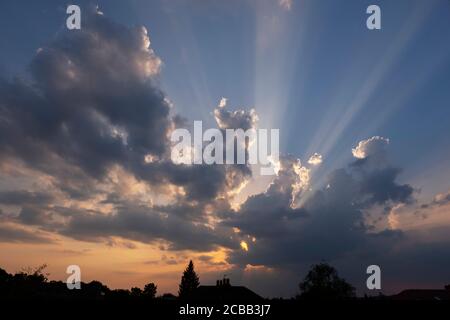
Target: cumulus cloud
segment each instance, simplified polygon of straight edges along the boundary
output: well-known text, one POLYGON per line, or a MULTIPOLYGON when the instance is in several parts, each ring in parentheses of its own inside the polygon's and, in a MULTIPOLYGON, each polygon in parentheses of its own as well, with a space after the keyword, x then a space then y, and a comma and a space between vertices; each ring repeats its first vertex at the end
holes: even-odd
MULTIPOLYGON (((40 227, 76 237, 85 237, 79 226, 85 227, 86 238, 98 239, 116 235, 149 242, 155 239, 166 239, 176 247, 178 243, 186 247, 200 247, 200 238, 207 242, 205 248, 222 242, 222 238, 214 235, 205 214, 205 207, 209 202, 219 210, 221 205, 215 198, 226 197, 229 192, 243 183, 251 173, 247 166, 186 166, 173 164, 168 156, 170 145, 168 137, 171 130, 182 122, 181 117, 171 114, 171 103, 156 83, 162 61, 153 50, 145 27, 127 28, 95 12, 85 12, 83 20, 83 28, 76 32, 64 31, 46 46, 41 48, 30 63, 29 81, 1 79, 0 84, 0 161, 21 163, 34 172, 47 176, 53 192, 58 192, 61 201, 70 200, 71 208, 57 205, 52 195, 35 192, 13 190, 0 193, 0 204, 19 207, 19 211, 7 215, 17 222, 40 227), (111 171, 121 168, 136 179, 135 183, 144 182, 152 189, 165 188, 167 198, 173 197, 177 204, 156 210, 151 203, 141 203, 128 214, 122 211, 128 200, 123 194, 114 192, 111 171), (113 224, 129 219, 142 220, 142 225, 161 226, 157 228, 134 230, 135 223, 124 223, 130 228, 130 232, 113 224), (113 210, 106 217, 102 207, 113 205, 113 210), (86 203, 95 210, 83 209, 86 203), (182 209, 191 208, 182 216, 182 209)), ((245 111, 223 112, 225 126, 240 122, 253 125, 255 114, 248 115, 245 111)))
MULTIPOLYGON (((266 237, 271 238, 276 238, 277 236, 286 232, 286 225, 295 229, 296 222, 305 218, 305 211, 294 207, 293 205, 302 187, 306 186, 307 182, 301 171, 301 165, 299 160, 291 157, 281 157, 281 166, 277 176, 265 192, 251 196, 242 204, 238 214, 231 213, 224 224, 230 227, 238 228, 245 235, 249 237, 255 237, 258 242, 266 237)), ((249 251, 253 253, 252 244, 248 244, 249 251)))
POLYGON ((225 109, 226 103, 221 100, 219 107, 214 110, 214 115, 217 123, 220 129, 243 129, 244 131, 253 128, 255 128, 258 121, 258 117, 255 109, 250 109, 250 111, 240 110, 230 111, 225 109))
POLYGON ((238 254, 237 261, 280 267, 287 263, 308 263, 322 259, 332 259, 352 251, 356 247, 363 246, 368 242, 370 226, 364 224, 364 216, 365 210, 378 203, 387 205, 391 202, 406 201, 411 195, 410 189, 403 185, 399 185, 392 181, 396 176, 390 176, 391 180, 381 180, 386 184, 379 184, 370 189, 365 188, 372 177, 360 177, 349 168, 336 170, 330 176, 327 182, 331 187, 316 191, 300 208, 290 208, 291 199, 291 184, 288 182, 278 190, 289 191, 278 193, 275 198, 270 188, 265 194, 251 197, 242 206, 242 217, 232 221, 233 225, 249 236, 254 236, 257 240, 253 248, 245 256, 238 254))
POLYGON ((81 169, 85 173, 96 178, 103 177, 112 164, 119 163, 129 166, 141 160, 145 153, 160 155, 167 151, 167 133, 171 126, 170 108, 161 90, 153 84, 153 78, 157 75, 161 62, 150 47, 150 41, 144 28, 129 29, 96 14, 85 14, 83 30, 79 32, 64 32, 53 42, 38 52, 29 66, 31 83, 18 80, 0 82, 0 113, 3 120, 0 124, 0 144, 3 150, 2 157, 19 157, 29 165, 52 174, 60 167, 54 165, 58 160, 81 169))
POLYGON ((356 147, 352 149, 352 153, 355 158, 362 159, 366 158, 371 155, 383 153, 386 147, 389 143, 389 139, 378 136, 375 136, 368 139, 360 141, 356 147))
MULTIPOLYGON (((30 64, 29 82, 2 79, 0 83, 0 146, 2 150, 0 161, 21 163, 37 175, 45 175, 51 187, 47 193, 16 190, 0 192, 0 205, 17 207, 2 216, 10 222, 34 227, 78 239, 110 243, 115 236, 148 243, 166 241, 171 249, 207 250, 219 246, 233 247, 237 245, 229 238, 230 231, 215 226, 217 218, 230 210, 229 198, 248 181, 252 170, 246 165, 176 165, 169 159, 170 143, 168 138, 170 131, 186 122, 181 116, 171 114, 171 102, 156 84, 162 61, 153 50, 145 27, 127 28, 95 12, 85 12, 82 30, 75 32, 62 32, 56 39, 40 49, 30 64), (166 204, 157 204, 145 197, 131 197, 129 190, 140 187, 141 192, 154 192, 166 204), (132 181, 126 189, 120 187, 127 179, 132 181), (125 172, 117 177, 116 172, 125 172)), ((226 99, 222 98, 216 114, 220 128, 253 128, 258 120, 255 111, 225 111, 226 99)))
MULTIPOLYGON (((366 217, 372 208, 381 206, 385 208, 383 219, 388 219, 389 209, 398 204, 407 204, 412 201, 413 189, 410 185, 396 183, 400 170, 387 165, 383 167, 373 167, 370 162, 361 162, 357 160, 344 168, 333 170, 325 183, 326 187, 305 194, 300 193, 299 198, 306 197, 300 207, 292 205, 292 196, 296 183, 292 180, 298 170, 293 170, 286 166, 280 170, 280 175, 264 193, 252 196, 243 203, 238 216, 231 215, 225 223, 239 230, 239 234, 242 239, 256 239, 256 242, 248 242, 248 251, 234 250, 230 256, 229 261, 244 268, 247 264, 285 270, 287 273, 297 270, 305 270, 309 265, 318 261, 325 260, 338 264, 347 257, 359 256, 361 252, 375 256, 381 261, 391 254, 392 246, 403 239, 403 233, 399 231, 395 232, 389 229, 376 230, 366 217)), ((377 156, 374 149, 372 156, 377 156)), ((367 260, 361 259, 357 264, 367 260)))
POLYGON ((227 98, 222 97, 219 102, 219 103, 218 107, 221 108, 225 107, 227 103, 227 98))
MULTIPOLYGON (((37 53, 30 65, 29 80, 0 80, 0 164, 14 163, 25 167, 35 174, 46 178, 45 192, 5 186, 0 193, 0 242, 49 242, 49 233, 81 240, 123 245, 133 249, 134 242, 155 243, 163 242, 169 250, 192 250, 201 252, 223 248, 228 251, 227 261, 237 270, 276 270, 291 275, 312 263, 325 259, 345 266, 345 260, 369 255, 379 262, 397 263, 394 246, 414 237, 401 230, 376 229, 367 215, 376 208, 381 208, 381 219, 388 219, 389 213, 401 206, 408 207, 413 201, 414 190, 410 185, 397 182, 401 170, 383 160, 390 140, 377 136, 359 142, 352 152, 356 160, 344 167, 331 171, 325 184, 326 188, 312 189, 310 171, 294 156, 281 156, 277 174, 265 190, 249 197, 235 210, 229 200, 251 179, 251 171, 248 165, 176 165, 169 160, 169 132, 186 121, 179 116, 174 115, 168 98, 156 83, 162 61, 152 50, 146 28, 127 28, 111 21, 103 15, 85 13, 82 31, 64 32, 37 53), (244 242, 246 250, 240 248, 244 242)), ((213 113, 219 129, 249 129, 257 127, 258 117, 255 110, 229 110, 226 99, 222 98, 213 113)), ((426 206, 442 206, 449 202, 449 194, 441 194, 426 206)), ((312 165, 321 164, 322 156, 316 153, 307 161, 312 165)), ((403 255, 412 261, 418 257, 412 248, 403 255)), ((292 1, 282 1, 284 6, 291 7, 292 1)), ((440 245, 441 254, 447 251, 440 245)))
POLYGON ((315 153, 309 158, 308 163, 314 165, 318 165, 322 163, 322 155, 318 153, 315 153))

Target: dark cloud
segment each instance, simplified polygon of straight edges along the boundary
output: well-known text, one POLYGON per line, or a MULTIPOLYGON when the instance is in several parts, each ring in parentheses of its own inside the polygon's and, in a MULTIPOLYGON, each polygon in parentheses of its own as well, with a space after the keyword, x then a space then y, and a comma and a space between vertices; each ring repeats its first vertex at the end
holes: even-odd
POLYGON ((130 29, 114 23, 100 15, 94 14, 85 14, 83 30, 76 32, 64 32, 53 42, 39 51, 30 64, 30 84, 18 80, 10 82, 2 81, 0 85, 0 112, 1 116, 0 129, 1 136, 8 139, 0 139, 4 155, 9 154, 18 156, 29 164, 53 173, 52 166, 46 165, 47 161, 54 163, 54 156, 80 168, 93 177, 102 177, 110 165, 117 163, 125 165, 142 158, 148 153, 160 155, 166 151, 167 145, 166 135, 170 127, 169 106, 164 95, 154 82, 160 62, 149 46, 149 41, 144 28, 130 29))
POLYGON ((48 204, 54 200, 54 196, 50 193, 36 192, 31 192, 23 190, 16 190, 12 191, 6 191, 0 192, 0 204, 7 205, 15 205, 36 204, 48 204))
POLYGON ((81 213, 73 214, 70 221, 67 226, 60 230, 62 234, 77 239, 89 241, 98 241, 113 236, 117 236, 133 240, 149 243, 155 242, 159 240, 165 240, 169 242, 169 249, 174 250, 190 249, 195 250, 210 250, 215 248, 219 245, 229 247, 236 246, 230 238, 230 234, 228 230, 219 228, 213 229, 204 225, 184 220, 174 215, 156 211, 151 208, 139 206, 119 207, 117 213, 108 215, 97 213, 98 214, 81 213))
MULTIPOLYGON (((47 192, 13 191, 0 191, 0 204, 20 206, 17 216, 5 215, 1 210, 0 242, 48 243, 52 241, 43 230, 85 241, 99 241, 132 248, 136 245, 126 240, 148 243, 164 243, 164 249, 205 251, 224 247, 230 250, 229 262, 234 264, 233 272, 245 279, 247 265, 266 267, 252 271, 257 282, 271 272, 278 280, 296 276, 311 264, 325 259, 356 272, 346 261, 351 259, 356 267, 373 260, 391 266, 402 260, 430 272, 435 270, 417 262, 423 257, 437 262, 436 269, 449 265, 447 248, 440 243, 404 247, 415 239, 405 232, 386 230, 376 231, 365 219, 368 210, 380 205, 386 212, 396 204, 413 202, 413 187, 397 182, 401 169, 389 166, 386 155, 389 139, 375 137, 362 141, 352 150, 357 159, 347 167, 333 171, 322 189, 314 191, 309 190, 309 171, 292 157, 282 157, 280 171, 266 191, 249 197, 238 210, 231 210, 229 193, 243 185, 252 176, 248 165, 175 165, 169 158, 170 144, 168 137, 171 129, 187 123, 182 117, 171 114, 170 104, 158 84, 158 74, 161 62, 152 49, 145 29, 124 27, 99 14, 85 12, 82 30, 62 33, 53 41, 39 50, 30 65, 27 79, 0 80, 0 162, 13 161, 51 177, 52 189, 47 192), (157 189, 173 185, 183 189, 172 195, 165 205, 131 200, 111 189, 110 171, 117 166, 140 182, 157 189), (76 205, 81 199, 112 207, 109 213, 76 205), (70 203, 65 206, 56 201, 55 193, 63 193, 70 203), (248 252, 238 248, 241 241, 248 243, 248 252), (34 226, 33 232, 17 224, 34 226), (146 155, 151 155, 154 161, 146 161, 146 155), (214 226, 211 221, 220 219, 214 226)), ((224 104, 215 109, 214 115, 220 129, 254 128, 258 119, 254 111, 228 111, 224 104)), ((449 195, 444 195, 428 205, 441 205, 448 203, 449 195)), ((206 263, 212 263, 207 255, 199 259, 206 263)), ((177 259, 167 258, 166 263, 179 263, 177 259)), ((398 269, 389 275, 400 274, 398 269)))
POLYGON ((132 242, 128 241, 124 241, 111 238, 108 238, 106 244, 111 247, 121 247, 129 249, 135 249, 138 247, 132 242))
MULTIPOLYGON (((282 166, 279 176, 265 193, 251 197, 242 205, 239 215, 230 218, 226 224, 240 229, 244 240, 246 236, 257 238, 255 242, 248 242, 249 251, 233 251, 230 261, 242 266, 249 264, 292 270, 303 269, 311 264, 321 260, 334 261, 365 251, 372 254, 389 252, 390 246, 401 238, 401 232, 386 231, 375 233, 371 232, 372 228, 365 220, 366 211, 376 205, 390 206, 396 203, 403 203, 411 200, 413 189, 408 185, 401 185, 395 182, 400 170, 389 167, 374 168, 367 162, 356 165, 353 163, 346 168, 336 170, 329 175, 325 188, 302 196, 307 197, 300 208, 291 207, 291 199, 293 182, 289 179, 281 179, 291 168, 282 166)), ((292 171, 287 176, 293 176, 292 171)))
MULTIPOLYGON (((267 289, 268 279, 261 287, 261 294, 272 294, 276 292, 286 296, 294 294, 291 280, 299 281, 311 264, 323 261, 332 263, 358 288, 360 293, 365 291, 366 267, 372 264, 380 265, 383 273, 383 291, 391 293, 408 284, 442 286, 449 277, 448 243, 437 240, 424 242, 414 232, 386 229, 375 231, 366 219, 367 211, 376 206, 391 208, 396 204, 403 203, 411 204, 413 200, 413 187, 396 183, 400 170, 387 166, 373 166, 370 159, 364 162, 352 163, 347 167, 330 173, 324 189, 300 195, 306 198, 300 208, 291 207, 292 179, 279 179, 290 170, 289 166, 282 166, 278 177, 266 192, 250 197, 242 206, 238 214, 229 216, 226 224, 240 229, 239 237, 248 244, 248 251, 234 249, 229 258, 229 262, 235 264, 234 276, 254 286, 259 282, 248 282, 252 276, 259 279, 275 277, 281 281, 267 289), (249 265, 258 267, 252 269, 248 270, 249 265)), ((434 202, 445 201, 446 193, 437 196, 434 202)), ((443 227, 444 232, 448 232, 448 227, 443 227)))
MULTIPOLYGON (((206 226, 205 204, 213 204, 219 196, 226 197, 229 190, 238 186, 250 176, 250 169, 245 166, 195 166, 175 165, 170 160, 168 135, 171 129, 186 122, 183 117, 170 115, 170 104, 158 85, 158 74, 161 62, 152 50, 145 28, 126 28, 95 12, 84 12, 83 29, 76 31, 64 31, 46 46, 40 48, 30 64, 28 79, 0 80, 0 161, 18 160, 32 169, 52 176, 54 191, 62 191, 70 201, 87 200, 104 195, 105 191, 100 184, 108 183, 107 174, 112 167, 119 166, 139 180, 154 186, 176 185, 183 188, 184 194, 175 204, 153 208, 148 205, 130 207, 122 197, 107 191, 103 203, 113 204, 115 213, 109 215, 77 209, 76 205, 66 208, 55 206, 51 195, 18 191, 5 192, 0 195, 0 203, 21 205, 20 213, 13 220, 24 224, 37 226, 77 238, 96 239, 118 236, 146 242, 161 239, 169 241, 174 248, 209 248, 219 244, 233 245, 228 238, 206 226), (149 163, 144 160, 148 154, 157 160, 149 163)), ((246 116, 246 112, 237 112, 236 115, 246 116)))
POLYGON ((411 197, 414 191, 412 187, 406 184, 402 185, 397 184, 395 181, 401 170, 397 168, 386 168, 368 173, 361 181, 360 187, 362 194, 368 195, 369 199, 366 200, 369 205, 375 203, 382 204, 388 201, 399 202, 405 203, 411 200, 411 197))
POLYGON ((214 259, 214 257, 206 255, 201 255, 196 258, 196 260, 198 260, 209 265, 210 266, 225 266, 226 264, 226 262, 224 261, 213 261, 214 259))
POLYGON ((194 200, 198 200, 203 201, 215 198, 219 193, 224 191, 226 187, 226 168, 220 165, 191 165, 175 164, 170 161, 164 161, 147 164, 137 164, 135 168, 139 177, 151 183, 160 184, 170 183, 176 185, 184 187, 188 198, 194 200))
POLYGON ((230 111, 225 108, 225 106, 218 107, 214 110, 214 115, 217 123, 220 129, 238 129, 247 130, 255 127, 258 119, 255 109, 252 109, 248 112, 243 110, 230 111))
POLYGON ((49 223, 51 218, 49 214, 47 213, 45 209, 39 207, 27 206, 23 206, 18 217, 21 223, 31 225, 45 225, 49 223))
MULTIPOLYGON (((145 28, 128 28, 113 22, 101 15, 87 12, 83 19, 83 28, 78 31, 62 32, 57 39, 39 50, 30 65, 30 80, 0 80, 0 138, 1 158, 19 158, 30 167, 49 174, 56 178, 55 186, 68 194, 71 198, 84 199, 96 193, 95 182, 103 179, 111 166, 118 165, 128 170, 138 178, 153 184, 174 184, 184 187, 188 197, 193 200, 204 200, 213 199, 227 187, 229 171, 235 172, 234 177, 240 176, 240 180, 249 178, 250 172, 247 167, 226 168, 222 166, 183 166, 173 164, 168 157, 169 149, 168 132, 174 127, 186 122, 181 116, 170 116, 170 104, 158 85, 157 77, 161 62, 152 50, 145 28), (150 154, 159 160, 152 163, 145 163, 145 157, 150 154)), ((252 112, 236 111, 228 116, 247 127, 255 116, 252 112)))
POLYGON ((54 242, 50 237, 45 234, 41 232, 31 231, 23 228, 5 224, 0 224, 0 242, 15 243, 34 243, 38 244, 47 243, 52 243, 54 242))
POLYGON ((385 154, 386 148, 390 141, 389 139, 379 136, 375 136, 368 139, 360 141, 356 147, 352 149, 352 153, 354 157, 360 159, 364 159, 368 157, 375 157, 380 158, 385 154))

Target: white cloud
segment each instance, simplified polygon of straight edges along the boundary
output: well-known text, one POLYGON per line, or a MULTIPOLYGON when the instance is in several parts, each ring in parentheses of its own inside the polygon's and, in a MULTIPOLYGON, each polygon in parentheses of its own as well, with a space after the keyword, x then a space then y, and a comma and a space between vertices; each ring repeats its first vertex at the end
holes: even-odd
POLYGON ((219 108, 222 108, 226 106, 227 102, 228 99, 224 97, 223 96, 220 100, 219 105, 218 104, 219 108))
POLYGON ((389 140, 390 139, 379 136, 374 136, 370 138, 365 140, 360 141, 356 147, 352 149, 352 153, 354 157, 359 159, 363 159, 371 155, 383 152, 387 144, 389 144, 389 140))
POLYGON ((214 116, 217 123, 220 129, 243 129, 244 131, 253 128, 255 128, 259 118, 254 108, 249 110, 250 111, 242 110, 230 111, 226 110, 225 105, 221 107, 222 100, 218 108, 214 109, 214 116))
POLYGON ((438 205, 444 205, 450 202, 450 189, 448 192, 444 193, 439 193, 435 196, 433 200, 433 204, 438 205))
POLYGON ((313 165, 317 165, 321 164, 323 160, 322 159, 322 155, 318 153, 315 153, 309 158, 308 163, 313 165))

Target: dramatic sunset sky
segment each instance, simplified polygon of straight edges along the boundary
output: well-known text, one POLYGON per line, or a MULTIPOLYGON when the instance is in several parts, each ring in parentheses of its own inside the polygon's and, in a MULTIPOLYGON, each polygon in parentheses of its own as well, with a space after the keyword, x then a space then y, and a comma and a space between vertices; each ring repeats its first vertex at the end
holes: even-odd
POLYGON ((297 292, 297 285, 312 264, 327 260, 361 293, 365 291, 366 267, 374 263, 381 267, 383 293, 394 293, 403 288, 442 288, 450 279, 450 0, 425 1, 243 0, 73 1, 1 1, 0 12, 0 267, 11 273, 26 267, 47 263, 51 279, 66 280, 66 266, 74 264, 81 266, 82 281, 99 280, 112 288, 128 288, 155 281, 159 293, 176 293, 182 270, 193 259, 202 284, 211 284, 226 274, 233 284, 245 285, 264 296, 291 296, 297 292), (275 177, 261 177, 257 168, 244 165, 174 165, 170 159, 170 134, 175 127, 191 128, 194 120, 202 120, 204 128, 276 128, 280 130, 280 169, 275 177), (79 4, 82 11, 81 30, 66 30, 67 4, 79 4), (382 30, 366 29, 366 9, 371 3, 381 6, 382 30))

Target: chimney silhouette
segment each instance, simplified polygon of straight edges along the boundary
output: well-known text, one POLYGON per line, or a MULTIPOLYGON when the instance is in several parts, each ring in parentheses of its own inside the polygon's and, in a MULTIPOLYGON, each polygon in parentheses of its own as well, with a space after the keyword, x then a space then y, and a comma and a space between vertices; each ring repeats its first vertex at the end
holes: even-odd
POLYGON ((221 280, 217 280, 216 282, 216 286, 218 287, 231 286, 230 283, 230 279, 225 277, 224 275, 224 278, 221 280))

